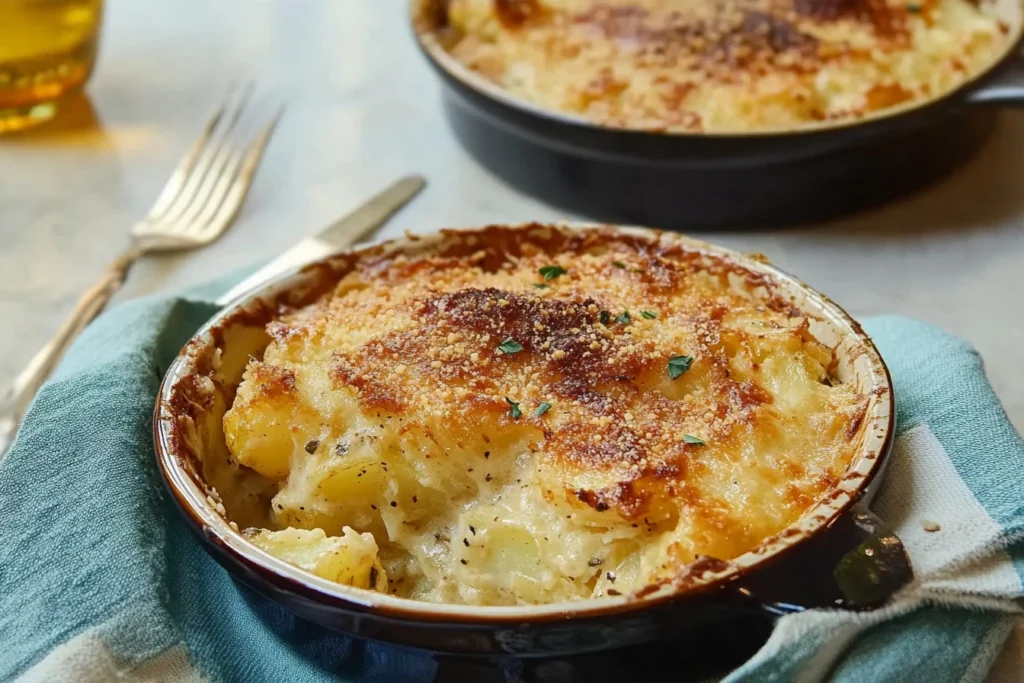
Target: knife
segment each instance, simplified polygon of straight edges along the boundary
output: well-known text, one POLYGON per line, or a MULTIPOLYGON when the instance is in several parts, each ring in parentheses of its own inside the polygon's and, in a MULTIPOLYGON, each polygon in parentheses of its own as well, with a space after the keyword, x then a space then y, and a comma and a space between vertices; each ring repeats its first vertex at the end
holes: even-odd
POLYGON ((322 258, 354 244, 383 225, 425 187, 426 179, 419 175, 411 175, 403 178, 381 192, 352 212, 324 229, 317 234, 301 241, 243 280, 217 299, 217 303, 223 306, 287 270, 322 258))

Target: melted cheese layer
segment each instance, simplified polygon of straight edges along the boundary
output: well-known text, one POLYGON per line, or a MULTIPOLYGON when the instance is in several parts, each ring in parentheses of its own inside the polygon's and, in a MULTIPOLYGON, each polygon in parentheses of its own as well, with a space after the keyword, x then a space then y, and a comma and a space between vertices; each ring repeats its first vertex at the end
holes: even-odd
POLYGON ((368 570, 379 560, 391 594, 431 601, 483 605, 534 604, 627 593, 681 576, 689 564, 701 558, 734 559, 792 524, 842 477, 855 451, 867 399, 829 375, 834 355, 811 335, 805 316, 772 294, 773 282, 728 260, 649 239, 596 230, 535 241, 523 230, 493 228, 473 247, 422 257, 390 255, 361 259, 329 296, 306 308, 282 315, 267 327, 272 340, 260 360, 251 360, 223 426, 229 450, 236 461, 277 484, 270 511, 278 529, 321 530, 330 539, 276 534, 264 548, 283 557, 317 557, 309 545, 343 537, 330 551, 354 547, 352 560, 338 565, 354 585, 370 587, 368 570), (288 552, 291 539, 307 548, 288 552))
POLYGON ((988 1, 963 0, 449 0, 440 34, 454 58, 514 95, 552 110, 578 115, 609 127, 681 132, 729 132, 791 129, 823 121, 855 119, 898 104, 936 99, 985 69, 1007 47, 1009 29, 988 1))

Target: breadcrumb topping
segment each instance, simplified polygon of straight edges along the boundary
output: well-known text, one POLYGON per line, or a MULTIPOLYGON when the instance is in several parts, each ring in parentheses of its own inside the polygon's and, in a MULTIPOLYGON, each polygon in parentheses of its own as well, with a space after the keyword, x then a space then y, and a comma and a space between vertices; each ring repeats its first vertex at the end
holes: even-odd
POLYGON ((720 132, 783 129, 819 122, 853 119, 906 102, 936 98, 976 75, 1007 47, 1009 30, 990 1, 955 0, 452 0, 440 6, 435 1, 425 30, 437 30, 455 59, 516 95, 550 109, 579 115, 610 127, 687 132, 720 132))
MULTIPOLYGON (((463 602, 544 601, 533 593, 489 593, 447 570, 455 560, 469 572, 499 556, 488 550, 488 537, 520 538, 506 529, 549 515, 565 528, 560 558, 579 534, 579 565, 561 569, 573 581, 560 589, 580 598, 606 590, 588 564, 606 541, 620 564, 629 548, 654 548, 646 564, 620 570, 616 591, 642 586, 657 576, 674 575, 700 555, 729 560, 783 530, 840 479, 855 450, 867 399, 829 375, 835 354, 812 336, 807 318, 776 292, 772 279, 730 260, 667 241, 606 230, 563 231, 539 227, 482 229, 454 248, 417 256, 380 252, 357 261, 332 292, 313 305, 280 316, 267 327, 272 340, 261 360, 253 360, 224 423, 229 448, 238 461, 284 483, 274 502, 279 525, 372 532, 384 554, 392 544, 420 559, 414 575, 431 577, 430 588, 415 589, 430 599, 463 602), (439 549, 439 538, 461 539, 439 549)), ((529 533, 523 543, 537 543, 547 521, 529 533)), ((410 571, 384 560, 389 578, 410 571)))

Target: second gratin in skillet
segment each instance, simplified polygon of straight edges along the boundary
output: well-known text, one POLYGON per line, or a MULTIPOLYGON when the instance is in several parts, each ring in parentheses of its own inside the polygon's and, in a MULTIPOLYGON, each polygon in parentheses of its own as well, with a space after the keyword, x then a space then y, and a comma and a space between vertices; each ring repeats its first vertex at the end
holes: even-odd
POLYGON ((481 162, 504 180, 553 204, 596 219, 685 230, 766 227, 817 221, 876 204, 923 186, 964 163, 994 129, 995 107, 1024 105, 1020 0, 881 0, 668 0, 567 1, 563 0, 411 0, 412 22, 421 50, 442 81, 444 105, 458 139, 481 162))
POLYGON ((854 609, 876 606, 910 577, 903 545, 863 510, 880 480, 894 433, 893 390, 884 363, 861 328, 831 301, 764 261, 670 233, 610 226, 533 224, 443 232, 355 249, 293 272, 237 300, 198 332, 167 371, 153 423, 158 462, 173 499, 208 551, 237 578, 307 619, 354 635, 443 653, 520 657, 561 656, 643 643, 668 635, 691 643, 735 639, 738 623, 823 604, 854 609))

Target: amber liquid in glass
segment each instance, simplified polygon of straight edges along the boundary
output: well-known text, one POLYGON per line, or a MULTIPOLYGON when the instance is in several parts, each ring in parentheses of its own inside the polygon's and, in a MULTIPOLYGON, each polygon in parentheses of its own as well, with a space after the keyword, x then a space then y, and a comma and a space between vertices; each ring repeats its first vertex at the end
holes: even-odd
POLYGON ((97 50, 102 0, 0 0, 0 133, 25 128, 46 121, 54 115, 61 95, 82 85, 91 73, 97 50))

